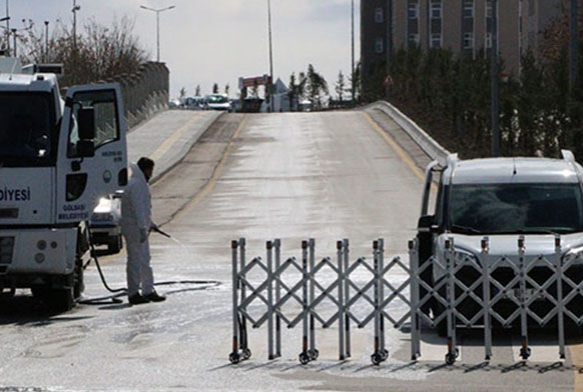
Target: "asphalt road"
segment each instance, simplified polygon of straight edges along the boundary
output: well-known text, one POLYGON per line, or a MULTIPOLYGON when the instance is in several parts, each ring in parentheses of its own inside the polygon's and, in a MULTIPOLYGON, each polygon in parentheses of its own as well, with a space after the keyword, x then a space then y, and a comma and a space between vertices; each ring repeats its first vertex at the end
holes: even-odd
MULTIPOLYGON (((376 113, 336 112, 332 113, 230 114, 219 117, 179 164, 152 185, 155 219, 173 238, 151 237, 154 272, 158 282, 168 282, 157 289, 168 296, 166 303, 129 306, 127 302, 77 306, 73 311, 59 315, 48 315, 25 294, 3 304, 5 312, 0 318, 0 391, 189 391, 198 390, 463 391, 501 390, 524 391, 574 390, 574 379, 580 376, 571 356, 559 366, 552 333, 531 336, 534 352, 542 353, 523 365, 517 358, 519 336, 508 334, 496 335, 493 360, 484 363, 479 333, 469 332, 460 336, 461 356, 454 366, 444 366, 445 342, 430 330, 424 330, 421 359, 411 362, 408 333, 391 329, 386 334, 390 358, 378 367, 370 364, 373 336, 370 328, 352 330, 353 358, 341 362, 337 358, 337 330, 318 330, 320 358, 302 367, 296 359, 301 349, 301 331, 297 328, 284 331, 282 358, 268 361, 265 328, 248 331, 253 357, 237 365, 230 365, 232 313, 231 308, 231 240, 246 237, 249 257, 265 256, 265 240, 280 238, 284 255, 299 255, 301 240, 315 238, 318 257, 334 256, 336 240, 351 239, 351 258, 371 255, 371 241, 384 237, 386 255, 406 257, 406 242, 414 236, 422 188, 420 175, 423 158, 417 152, 405 153, 405 149, 413 149, 401 135, 388 136, 383 130, 397 127, 376 113)), ((101 258, 105 278, 111 287, 125 286, 125 253, 101 258)), ((108 296, 93 265, 86 270, 86 297, 108 296)), ((180 123, 197 122, 181 112, 182 120, 171 120, 169 135, 175 135, 180 123)), ((152 154, 162 155, 163 141, 151 141, 152 154)), ((157 130, 166 125, 161 121, 155 123, 157 130)))

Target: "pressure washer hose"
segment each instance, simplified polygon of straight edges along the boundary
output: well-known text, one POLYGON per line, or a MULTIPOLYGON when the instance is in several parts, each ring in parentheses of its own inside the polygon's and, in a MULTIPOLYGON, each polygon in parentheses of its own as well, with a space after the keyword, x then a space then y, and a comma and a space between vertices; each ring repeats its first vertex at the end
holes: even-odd
MULTIPOLYGON (((95 247, 91 239, 91 231, 89 228, 90 250, 91 257, 87 263, 83 267, 85 270, 93 259, 95 263, 101 280, 106 289, 114 295, 95 298, 91 298, 79 300, 78 303, 83 304, 95 305, 109 303, 122 303, 123 301, 117 297, 127 296, 127 288, 125 287, 113 289, 108 285, 100 265, 95 247)), ((205 290, 210 288, 219 286, 222 282, 213 280, 179 280, 175 281, 167 281, 155 282, 153 286, 172 285, 178 284, 189 285, 203 285, 205 287, 189 289, 192 290, 205 290)), ((172 237, 159 229, 155 232, 157 232, 168 238, 172 237)))

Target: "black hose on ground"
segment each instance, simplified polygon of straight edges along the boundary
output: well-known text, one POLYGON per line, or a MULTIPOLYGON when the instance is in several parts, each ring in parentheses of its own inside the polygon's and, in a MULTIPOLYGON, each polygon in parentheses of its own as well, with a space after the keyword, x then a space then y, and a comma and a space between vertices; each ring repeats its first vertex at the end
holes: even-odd
MULTIPOLYGON (((111 303, 119 304, 124 302, 117 297, 127 296, 127 288, 125 287, 113 289, 108 285, 100 265, 95 247, 91 239, 91 233, 89 228, 90 248, 91 259, 83 266, 83 270, 90 264, 91 260, 94 260, 101 280, 104 286, 113 295, 94 298, 82 299, 77 301, 76 303, 92 305, 101 305, 111 303)), ((153 286, 173 285, 177 284, 192 285, 203 285, 205 287, 189 289, 190 290, 204 290, 213 287, 219 286, 222 282, 211 280, 179 280, 175 281, 167 281, 155 282, 153 286)), ((158 229, 156 231, 165 236, 171 238, 167 233, 162 232, 158 229)))

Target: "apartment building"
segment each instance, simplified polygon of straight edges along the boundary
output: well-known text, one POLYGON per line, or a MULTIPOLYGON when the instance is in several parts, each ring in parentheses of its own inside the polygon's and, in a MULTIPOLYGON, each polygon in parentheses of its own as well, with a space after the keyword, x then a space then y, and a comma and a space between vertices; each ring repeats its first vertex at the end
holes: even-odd
MULTIPOLYGON (((492 46, 493 9, 491 0, 361 0, 361 44, 362 88, 364 95, 378 86, 378 75, 386 69, 394 49, 407 48, 418 45, 425 51, 434 48, 449 48, 460 55, 487 56, 492 46)), ((497 0, 498 43, 500 56, 505 60, 506 73, 519 75, 521 54, 527 48, 538 50, 541 33, 551 20, 561 12, 562 0, 497 0)))

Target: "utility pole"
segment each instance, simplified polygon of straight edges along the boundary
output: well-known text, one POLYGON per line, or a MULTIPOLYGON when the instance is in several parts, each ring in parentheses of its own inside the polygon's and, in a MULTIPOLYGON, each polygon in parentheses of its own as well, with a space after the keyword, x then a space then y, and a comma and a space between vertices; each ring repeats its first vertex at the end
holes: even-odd
POLYGON ((496 157, 500 156, 500 141, 499 118, 499 80, 498 57, 498 0, 491 0, 492 14, 492 33, 491 62, 491 111, 492 133, 492 156, 496 157))

